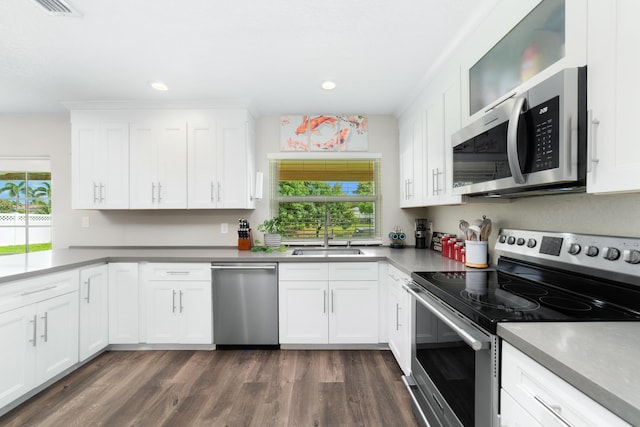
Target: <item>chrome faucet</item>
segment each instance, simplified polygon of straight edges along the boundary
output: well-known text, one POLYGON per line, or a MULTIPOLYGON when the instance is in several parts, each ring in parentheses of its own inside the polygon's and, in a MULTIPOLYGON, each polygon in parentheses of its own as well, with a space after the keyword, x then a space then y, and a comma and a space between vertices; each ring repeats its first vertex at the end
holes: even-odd
POLYGON ((331 224, 331 222, 330 213, 328 209, 326 209, 325 216, 324 238, 324 242, 323 247, 328 249, 329 245, 329 233, 328 229, 331 224))

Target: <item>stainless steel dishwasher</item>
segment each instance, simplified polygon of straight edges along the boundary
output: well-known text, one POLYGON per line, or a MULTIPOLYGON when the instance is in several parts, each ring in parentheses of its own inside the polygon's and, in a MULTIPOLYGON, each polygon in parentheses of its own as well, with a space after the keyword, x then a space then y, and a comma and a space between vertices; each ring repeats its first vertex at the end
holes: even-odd
POLYGON ((278 323, 278 291, 277 264, 235 263, 213 263, 212 268, 214 335, 214 344, 219 345, 275 345, 279 344, 278 323))

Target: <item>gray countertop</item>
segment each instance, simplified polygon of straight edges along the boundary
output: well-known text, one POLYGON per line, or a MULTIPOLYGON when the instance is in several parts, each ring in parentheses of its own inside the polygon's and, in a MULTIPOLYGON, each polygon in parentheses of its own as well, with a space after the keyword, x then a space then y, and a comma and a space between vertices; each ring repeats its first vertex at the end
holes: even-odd
POLYGON ((365 255, 319 257, 315 256, 291 256, 292 249, 282 252, 265 253, 261 252, 241 251, 234 248, 206 247, 186 248, 182 247, 146 248, 142 247, 130 248, 78 247, 74 248, 5 256, 0 257, 0 284, 48 273, 104 262, 312 262, 328 262, 386 261, 408 274, 414 271, 456 271, 465 270, 464 264, 443 257, 437 252, 426 249, 417 249, 411 248, 395 249, 387 247, 359 247, 365 255))
POLYGON ((632 425, 640 426, 640 322, 555 322, 551 323, 502 323, 498 325, 498 335, 530 357, 632 425))

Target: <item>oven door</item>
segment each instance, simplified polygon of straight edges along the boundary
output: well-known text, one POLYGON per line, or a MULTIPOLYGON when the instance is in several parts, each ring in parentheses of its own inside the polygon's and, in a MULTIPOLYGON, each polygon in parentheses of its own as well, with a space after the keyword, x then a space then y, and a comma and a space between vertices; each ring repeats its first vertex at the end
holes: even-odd
POLYGON ((450 308, 417 285, 413 284, 406 287, 412 296, 413 324, 411 371, 411 378, 405 381, 414 401, 414 412, 425 426, 497 426, 499 383, 497 353, 496 349, 497 337, 482 332, 466 322, 450 308))

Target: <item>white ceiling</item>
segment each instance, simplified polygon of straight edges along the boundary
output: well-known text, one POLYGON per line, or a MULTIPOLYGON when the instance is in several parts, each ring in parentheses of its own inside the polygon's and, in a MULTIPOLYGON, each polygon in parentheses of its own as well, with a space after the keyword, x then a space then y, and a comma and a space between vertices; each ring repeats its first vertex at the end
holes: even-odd
POLYGON ((83 15, 79 17, 49 16, 34 0, 0 0, 0 113, 65 112, 62 101, 182 101, 197 102, 227 99, 231 102, 248 103, 260 114, 331 113, 388 114, 397 112, 419 86, 430 68, 460 32, 465 31, 494 5, 496 0, 257 0, 66 0, 83 15), (156 92, 147 85, 150 80, 161 80, 171 88, 166 92, 156 92), (338 86, 333 92, 320 90, 321 81, 334 80, 338 86))

